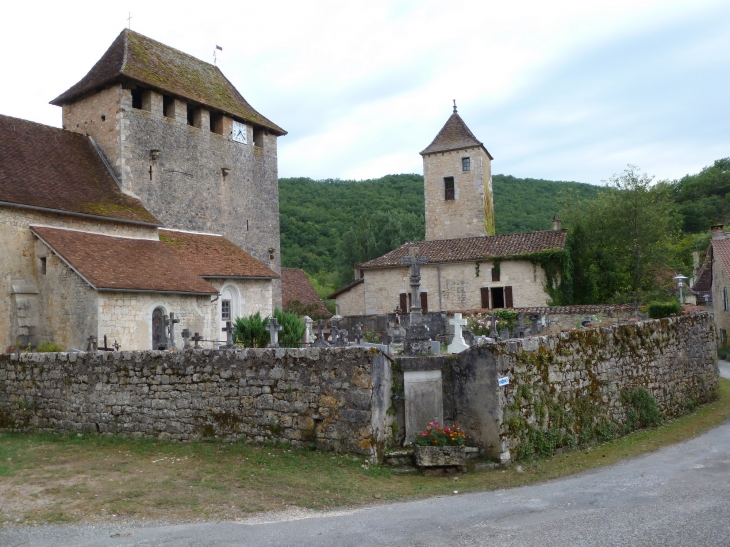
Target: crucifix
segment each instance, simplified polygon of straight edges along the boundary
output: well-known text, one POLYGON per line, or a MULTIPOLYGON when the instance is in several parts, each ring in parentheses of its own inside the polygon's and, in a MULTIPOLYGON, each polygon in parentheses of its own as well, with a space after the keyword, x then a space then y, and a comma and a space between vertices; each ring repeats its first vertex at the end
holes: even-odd
POLYGON ((87 342, 88 342, 86 351, 96 351, 97 349, 97 338, 92 335, 91 334, 87 340, 87 342))
POLYGON ((410 266, 410 274, 409 281, 411 289, 411 306, 410 310, 411 318, 411 325, 420 324, 421 318, 420 279, 421 281, 420 269, 420 265, 428 263, 428 258, 424 256, 419 256, 419 247, 411 247, 409 251, 409 256, 401 258, 401 264, 410 266))
POLYGON ((270 343, 269 347, 274 348, 279 347, 278 340, 278 333, 283 330, 283 326, 279 324, 276 318, 272 316, 269 321, 269 325, 266 327, 269 332, 270 336, 270 343))
POLYGON ((183 349, 190 349, 190 345, 189 341, 191 334, 189 329, 186 328, 182 330, 181 336, 183 339, 183 349))
POLYGON ((118 352, 121 347, 116 340, 112 346, 115 350, 116 351, 118 352))
POLYGON ((203 340, 203 337, 197 332, 195 332, 194 336, 191 337, 191 339, 194 343, 194 349, 200 349, 199 342, 203 340))
POLYGON ((226 347, 233 347, 233 333, 234 329, 232 325, 231 321, 226 321, 226 327, 223 328, 222 331, 225 332, 227 337, 226 342, 226 347))
POLYGON ((180 322, 180 320, 176 318, 174 313, 170 311, 169 318, 169 336, 168 347, 175 348, 174 339, 174 325, 180 322))

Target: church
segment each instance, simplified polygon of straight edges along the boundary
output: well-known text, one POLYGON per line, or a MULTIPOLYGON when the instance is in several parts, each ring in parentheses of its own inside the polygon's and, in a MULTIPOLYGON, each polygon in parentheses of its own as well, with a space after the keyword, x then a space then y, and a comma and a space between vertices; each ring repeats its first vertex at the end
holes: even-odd
POLYGON ((226 339, 226 322, 258 311, 267 316, 281 303, 277 154, 277 138, 287 133, 252 107, 217 67, 126 28, 80 81, 50 102, 62 109, 62 130, 0 114, 0 310, 0 341, 4 348, 54 343, 65 349, 86 349, 106 338, 123 350, 163 349, 183 346, 182 332, 209 348, 226 339))
POLYGON ((425 241, 407 243, 382 256, 354 266, 356 281, 329 296, 337 302, 337 313, 343 316, 375 315, 392 313, 397 307, 405 313, 412 306, 409 282, 409 269, 401 262, 415 249, 429 261, 421 266, 420 300, 422 312, 461 311, 485 309, 543 307, 549 305, 548 283, 555 283, 541 265, 539 257, 565 248, 567 232, 562 230, 559 218, 553 216, 553 229, 527 233, 496 235, 492 190, 491 164, 493 157, 467 126, 454 106, 453 112, 429 146, 421 152, 423 160, 425 207, 425 241))

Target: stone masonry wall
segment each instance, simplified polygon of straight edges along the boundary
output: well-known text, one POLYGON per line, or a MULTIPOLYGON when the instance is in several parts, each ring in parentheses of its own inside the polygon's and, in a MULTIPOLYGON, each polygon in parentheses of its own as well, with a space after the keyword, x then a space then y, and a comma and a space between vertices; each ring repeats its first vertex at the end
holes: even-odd
POLYGON ((362 348, 344 349, 192 350, 172 352, 113 352, 0 355, 0 428, 26 431, 93 432, 179 440, 216 439, 233 441, 243 439, 255 442, 273 441, 299 446, 314 444, 320 447, 382 456, 390 416, 386 413, 390 402, 390 361, 381 353, 362 348))
POLYGON ((704 313, 619 326, 566 332, 552 335, 514 340, 472 348, 461 354, 453 365, 451 385, 457 418, 492 458, 510 451, 514 457, 539 438, 556 449, 609 435, 626 422, 630 405, 624 398, 628 392, 644 389, 654 397, 663 417, 679 416, 695 405, 709 401, 713 397, 719 381, 714 326, 710 315, 704 313), (499 378, 508 378, 510 383, 502 388, 497 385, 499 378))

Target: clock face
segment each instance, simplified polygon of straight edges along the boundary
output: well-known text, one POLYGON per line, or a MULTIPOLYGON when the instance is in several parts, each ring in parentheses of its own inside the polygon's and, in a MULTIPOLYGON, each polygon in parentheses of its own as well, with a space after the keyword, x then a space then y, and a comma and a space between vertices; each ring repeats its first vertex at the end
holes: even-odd
POLYGON ((233 141, 238 142, 243 144, 247 144, 247 126, 244 124, 234 120, 232 124, 232 132, 231 137, 233 141))

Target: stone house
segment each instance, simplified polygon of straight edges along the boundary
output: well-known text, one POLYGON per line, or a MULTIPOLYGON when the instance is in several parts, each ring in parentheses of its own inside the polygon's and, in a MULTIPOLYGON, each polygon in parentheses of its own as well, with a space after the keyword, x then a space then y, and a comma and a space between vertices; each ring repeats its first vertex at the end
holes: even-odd
POLYGON ((410 242, 382 256, 354 266, 356 281, 327 297, 336 301, 338 314, 344 316, 392 313, 397 306, 404 312, 410 309, 409 271, 401 262, 416 246, 419 254, 428 258, 428 263, 421 266, 421 304, 424 312, 523 307, 543 307, 549 304, 549 297, 545 289, 547 283, 556 283, 559 279, 549 279, 539 257, 564 250, 567 234, 556 215, 552 230, 515 234, 495 235, 491 171, 492 156, 469 129, 454 107, 454 111, 431 144, 423 151, 426 241, 410 242))
POLYGON ((281 273, 282 295, 282 309, 289 311, 290 308, 298 308, 297 313, 302 312, 303 315, 308 315, 315 319, 324 318, 328 318, 332 315, 321 299, 303 269, 293 268, 282 268, 281 273))
POLYGON ((286 133, 253 109, 216 67, 126 29, 82 80, 52 102, 63 108, 63 130, 0 115, 0 289, 0 341, 3 347, 54 342, 65 348, 86 348, 89 338, 116 340, 126 350, 182 346, 182 329, 199 333, 208 346, 227 337, 221 330, 228 320, 257 311, 267 315, 281 302, 276 138, 286 133), (170 314, 176 315, 175 340, 168 340, 170 314))
POLYGON ((722 225, 712 226, 712 237, 708 251, 711 255, 711 268, 712 276, 711 280, 712 302, 715 324, 717 331, 719 346, 728 347, 730 343, 728 336, 730 329, 730 238, 722 225))

